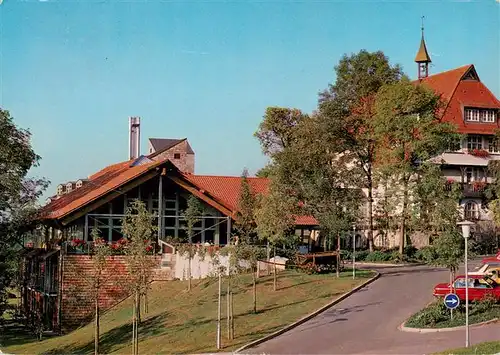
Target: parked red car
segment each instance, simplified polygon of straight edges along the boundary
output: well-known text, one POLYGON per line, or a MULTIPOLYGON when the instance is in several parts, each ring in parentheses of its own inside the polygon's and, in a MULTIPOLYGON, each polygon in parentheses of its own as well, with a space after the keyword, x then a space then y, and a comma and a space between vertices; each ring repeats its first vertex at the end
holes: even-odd
MULTIPOLYGON (((500 301, 500 285, 493 280, 483 275, 469 275, 468 280, 468 285, 469 301, 479 301, 487 295, 492 295, 500 301)), ((465 301, 466 297, 465 296, 466 291, 465 286, 465 276, 461 275, 456 277, 453 283, 454 287, 454 293, 456 293, 460 300, 465 301)), ((449 283, 442 283, 435 286, 433 294, 437 297, 443 297, 452 291, 449 283)))

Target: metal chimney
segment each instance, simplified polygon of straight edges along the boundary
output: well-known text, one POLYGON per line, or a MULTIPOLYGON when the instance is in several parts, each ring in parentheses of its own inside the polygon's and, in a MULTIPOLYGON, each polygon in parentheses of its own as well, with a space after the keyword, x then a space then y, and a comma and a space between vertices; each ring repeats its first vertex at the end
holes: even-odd
POLYGON ((140 153, 140 117, 130 117, 129 120, 129 159, 135 159, 139 157, 140 153))

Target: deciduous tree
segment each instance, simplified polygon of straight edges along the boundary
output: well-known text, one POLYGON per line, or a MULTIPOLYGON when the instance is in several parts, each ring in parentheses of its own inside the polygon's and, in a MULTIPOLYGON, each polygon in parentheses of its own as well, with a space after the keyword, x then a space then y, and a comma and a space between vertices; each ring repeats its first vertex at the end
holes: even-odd
POLYGON ((30 143, 31 132, 17 127, 9 112, 0 108, 0 272, 0 318, 6 309, 7 301, 7 294, 6 289, 12 285, 17 271, 19 252, 23 247, 23 236, 25 232, 35 228, 38 207, 36 201, 49 184, 45 179, 28 178, 27 175, 31 168, 38 166, 40 158, 34 151, 30 143))
POLYGON ((377 138, 377 162, 392 186, 399 188, 400 194, 400 211, 398 221, 400 237, 399 246, 400 254, 403 254, 410 214, 411 190, 415 187, 423 163, 440 154, 456 143, 459 137, 455 132, 455 128, 449 123, 441 122, 438 115, 441 107, 440 97, 433 92, 421 85, 416 85, 405 79, 399 82, 383 86, 376 95, 374 127, 377 138))
POLYGON ((127 210, 123 222, 122 230, 127 242, 125 250, 127 256, 126 261, 129 274, 129 284, 134 296, 133 319, 133 331, 132 340, 133 354, 137 355, 139 350, 138 341, 138 328, 140 316, 140 296, 147 291, 152 275, 152 271, 155 265, 153 260, 150 256, 150 252, 154 246, 151 245, 153 233, 157 229, 153 224, 154 216, 148 212, 144 203, 139 200, 135 200, 127 210))
POLYGON ((398 65, 391 66, 388 58, 381 52, 370 52, 362 50, 356 54, 344 55, 340 61, 335 67, 336 81, 326 90, 320 94, 319 103, 319 113, 324 131, 329 133, 338 145, 342 147, 345 163, 355 167, 357 178, 354 186, 367 189, 367 195, 368 214, 362 218, 368 218, 368 244, 371 252, 373 248, 373 196, 375 180, 375 159, 376 139, 373 128, 375 95, 382 86, 399 81, 403 75, 401 69, 398 65))
POLYGON ((188 198, 187 207, 183 214, 183 216, 186 221, 186 229, 188 237, 189 248, 188 255, 188 291, 190 291, 192 282, 191 277, 191 261, 195 251, 193 247, 193 240, 194 228, 197 223, 200 222, 200 217, 203 213, 203 206, 199 200, 199 199, 192 195, 188 198))

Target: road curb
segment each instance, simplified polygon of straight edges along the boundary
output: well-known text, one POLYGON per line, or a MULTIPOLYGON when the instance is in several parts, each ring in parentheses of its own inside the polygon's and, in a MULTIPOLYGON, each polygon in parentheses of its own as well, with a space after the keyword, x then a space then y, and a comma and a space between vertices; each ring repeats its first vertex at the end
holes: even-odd
POLYGON ((428 264, 422 263, 380 263, 360 262, 356 262, 356 265, 362 266, 375 267, 404 267, 419 266, 423 266, 428 264))
MULTIPOLYGON (((406 327, 405 324, 407 321, 406 319, 398 328, 400 331, 414 333, 425 333, 448 332, 461 330, 465 330, 466 326, 461 326, 445 328, 416 328, 406 327)), ((499 320, 497 317, 488 321, 472 324, 469 325, 469 328, 473 328, 482 326, 498 322, 499 320)))
POLYGON ((273 333, 251 342, 241 347, 233 352, 233 354, 237 354, 246 349, 253 347, 278 336, 300 325, 342 301, 362 288, 368 285, 376 280, 380 277, 380 273, 375 271, 376 275, 364 282, 348 292, 343 294, 331 302, 306 316, 291 324, 273 333))

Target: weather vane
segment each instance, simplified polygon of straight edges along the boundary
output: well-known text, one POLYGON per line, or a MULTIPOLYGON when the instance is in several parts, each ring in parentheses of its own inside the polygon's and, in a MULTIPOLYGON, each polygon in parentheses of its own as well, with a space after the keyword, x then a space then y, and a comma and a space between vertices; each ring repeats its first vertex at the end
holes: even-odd
POLYGON ((421 16, 421 27, 422 33, 424 30, 424 20, 425 16, 421 16))

